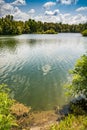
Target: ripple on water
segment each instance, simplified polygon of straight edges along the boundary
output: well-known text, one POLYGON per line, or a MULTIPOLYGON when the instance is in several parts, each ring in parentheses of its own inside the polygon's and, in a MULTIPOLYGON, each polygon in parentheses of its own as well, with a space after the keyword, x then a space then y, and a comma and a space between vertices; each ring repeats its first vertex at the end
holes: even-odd
POLYGON ((51 69, 51 65, 47 64, 43 66, 42 67, 43 75, 47 75, 51 69))
MULTIPOLYGON (((65 102, 65 98, 66 97, 62 98, 63 90, 62 86, 67 80, 67 78, 70 78, 67 71, 73 67, 76 60, 81 55, 87 50, 86 44, 86 40, 81 40, 79 43, 77 37, 77 36, 74 35, 72 41, 71 38, 73 34, 71 34, 71 37, 62 34, 58 34, 58 36, 54 35, 50 36, 51 35, 33 35, 33 38, 32 35, 23 35, 15 37, 15 39, 18 44, 16 48, 14 46, 10 47, 10 44, 8 47, 7 45, 2 48, 0 48, 0 83, 4 82, 7 83, 10 88, 13 88, 10 90, 13 90, 11 94, 13 98, 14 97, 18 100, 24 103, 29 105, 33 108, 38 109, 38 107, 41 108, 45 109, 52 108, 54 104, 55 105, 59 105, 65 102), (33 41, 29 40, 31 39, 35 39, 33 41)), ((5 46, 6 42, 3 42, 5 46)))

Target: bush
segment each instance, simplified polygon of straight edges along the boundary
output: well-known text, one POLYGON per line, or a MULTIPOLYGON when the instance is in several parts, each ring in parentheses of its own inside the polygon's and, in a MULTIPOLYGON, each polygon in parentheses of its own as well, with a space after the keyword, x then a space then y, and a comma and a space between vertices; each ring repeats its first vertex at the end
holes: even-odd
POLYGON ((54 31, 56 30, 51 29, 46 31, 45 30, 44 34, 56 34, 58 33, 54 31))
POLYGON ((7 85, 3 84, 1 85, 0 86, 0 130, 10 130, 13 125, 16 125, 14 118, 11 114, 10 112, 10 108, 12 105, 14 101, 10 98, 9 93, 9 88, 8 90, 7 85))
POLYGON ((61 120, 59 124, 53 124, 50 128, 49 130, 87 130, 87 113, 86 115, 87 111, 87 55, 83 55, 77 62, 74 69, 71 73, 72 73, 72 82, 70 84, 66 85, 68 93, 69 94, 73 97, 75 97, 74 99, 77 101, 72 100, 74 101, 70 104, 70 108, 73 114, 69 114, 64 120, 61 120), (85 109, 86 111, 86 112, 84 111, 85 109))
POLYGON ((83 36, 87 36, 87 29, 83 31, 82 34, 83 36))
POLYGON ((59 124, 55 124, 51 126, 49 130, 87 130, 87 116, 83 115, 84 116, 81 116, 67 115, 69 116, 65 117, 65 119, 61 121, 60 122, 59 124))
POLYGON ((87 98, 87 56, 85 55, 83 55, 77 62, 73 71, 72 72, 72 82, 68 85, 66 85, 68 93, 73 97, 76 97, 80 96, 84 98, 84 99, 87 98))

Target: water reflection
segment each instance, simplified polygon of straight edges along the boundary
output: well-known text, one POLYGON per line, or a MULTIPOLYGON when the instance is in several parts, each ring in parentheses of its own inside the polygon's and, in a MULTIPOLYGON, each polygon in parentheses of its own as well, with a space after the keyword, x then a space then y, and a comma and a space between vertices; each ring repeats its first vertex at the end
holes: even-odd
POLYGON ((74 65, 76 61, 81 55, 85 53, 87 49, 86 44, 87 44, 87 40, 84 36, 84 38, 79 34, 61 34, 57 35, 22 35, 10 37, 0 37, 0 83, 5 83, 9 85, 9 86, 12 90, 12 97, 13 97, 19 101, 31 106, 34 110, 38 110, 39 109, 44 110, 51 109, 56 105, 60 105, 65 104, 66 100, 66 99, 64 95, 63 84, 68 81, 66 80, 70 77, 69 76, 68 70, 73 68, 74 65))
POLYGON ((17 43, 18 43, 17 40, 16 40, 12 38, 13 39, 5 38, 7 39, 2 38, 2 40, 0 37, 0 51, 2 51, 4 49, 14 53, 16 49, 17 43))

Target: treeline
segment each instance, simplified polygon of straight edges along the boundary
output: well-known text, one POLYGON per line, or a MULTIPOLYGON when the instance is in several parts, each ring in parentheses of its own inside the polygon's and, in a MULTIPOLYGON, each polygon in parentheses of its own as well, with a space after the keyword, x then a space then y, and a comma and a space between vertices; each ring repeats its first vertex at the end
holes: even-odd
POLYGON ((9 35, 20 34, 24 34, 39 33, 43 34, 46 33, 50 33, 50 34, 61 32, 71 32, 76 33, 81 32, 86 29, 87 29, 87 23, 84 24, 74 25, 75 24, 71 25, 59 23, 50 23, 44 22, 44 23, 40 21, 36 22, 35 20, 29 19, 29 20, 24 22, 22 21, 15 21, 13 17, 14 16, 8 15, 4 18, 2 18, 4 17, 0 18, 0 35, 9 35))

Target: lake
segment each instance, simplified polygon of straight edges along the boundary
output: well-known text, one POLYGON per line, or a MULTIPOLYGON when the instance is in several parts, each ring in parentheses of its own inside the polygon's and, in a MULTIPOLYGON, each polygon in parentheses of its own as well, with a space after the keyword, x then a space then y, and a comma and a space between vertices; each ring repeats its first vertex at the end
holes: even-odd
POLYGON ((87 49, 87 38, 78 33, 75 34, 71 33, 63 33, 59 34, 52 35, 36 34, 23 35, 13 36, 1 36, 0 39, 0 84, 3 83, 8 84, 8 85, 11 89, 11 96, 17 100, 27 105, 32 107, 33 110, 49 110, 54 108, 54 106, 60 106, 64 105, 67 101, 67 99, 64 93, 64 91, 65 91, 63 87, 64 85, 70 78, 69 70, 73 69, 77 59, 82 55, 86 53, 87 49))

